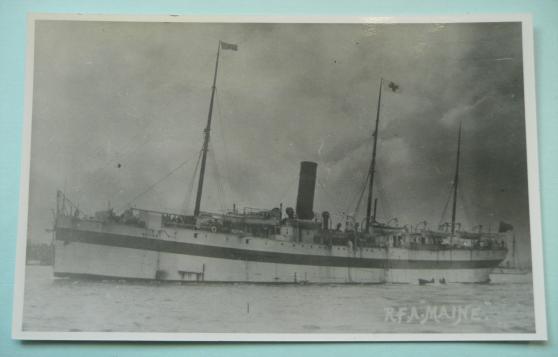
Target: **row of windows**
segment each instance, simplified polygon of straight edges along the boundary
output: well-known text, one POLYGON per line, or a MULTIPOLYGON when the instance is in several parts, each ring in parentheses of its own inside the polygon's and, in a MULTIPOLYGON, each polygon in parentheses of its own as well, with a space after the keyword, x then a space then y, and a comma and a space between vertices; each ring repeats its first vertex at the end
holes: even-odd
MULTIPOLYGON (((345 251, 348 249, 345 247, 338 247, 340 246, 336 247, 337 250, 341 250, 345 251)), ((363 251, 370 252, 374 251, 372 250, 374 249, 364 248, 363 251)), ((193 233, 193 237, 196 238, 198 238, 198 233, 196 232, 197 233, 193 233)), ((245 242, 245 244, 249 244, 250 243, 250 239, 246 239, 245 242)), ((229 241, 229 237, 227 236, 225 237, 226 241, 229 241)), ((298 245, 296 244, 292 244, 292 247, 296 247, 298 245)), ((300 244, 300 247, 305 247, 305 245, 304 244, 300 244)), ((322 246, 322 248, 327 249, 329 248, 326 246, 322 246)), ((284 246, 284 242, 281 242, 280 245, 283 246, 284 246)), ((313 245, 309 245, 309 248, 313 248, 313 245)), ((265 244, 266 246, 268 242, 266 240, 265 244)))

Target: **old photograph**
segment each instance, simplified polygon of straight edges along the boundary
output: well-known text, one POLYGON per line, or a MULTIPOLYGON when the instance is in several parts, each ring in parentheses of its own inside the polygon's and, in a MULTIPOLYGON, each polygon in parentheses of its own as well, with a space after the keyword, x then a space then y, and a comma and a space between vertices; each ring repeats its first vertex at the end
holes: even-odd
POLYGON ((33 15, 29 24, 27 102, 18 260, 13 334, 23 339, 314 341, 346 340, 542 340, 546 336, 540 225, 532 34, 528 17, 480 19, 299 19, 81 16, 77 15, 33 15))

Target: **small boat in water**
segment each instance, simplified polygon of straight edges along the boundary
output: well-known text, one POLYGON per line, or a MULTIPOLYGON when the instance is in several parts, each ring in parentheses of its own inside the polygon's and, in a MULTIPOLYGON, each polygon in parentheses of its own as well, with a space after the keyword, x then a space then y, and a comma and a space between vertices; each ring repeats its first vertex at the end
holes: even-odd
POLYGON ((433 278, 430 280, 422 279, 418 279, 419 286, 420 285, 434 284, 435 283, 435 279, 433 278))

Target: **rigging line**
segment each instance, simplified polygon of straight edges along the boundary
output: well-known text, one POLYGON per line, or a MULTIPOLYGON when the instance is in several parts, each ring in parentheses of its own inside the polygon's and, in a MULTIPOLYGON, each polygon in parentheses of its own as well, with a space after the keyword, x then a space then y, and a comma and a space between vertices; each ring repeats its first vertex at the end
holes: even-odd
POLYGON ((189 189, 186 196, 185 196, 183 204, 183 212, 186 213, 186 212, 190 206, 190 202, 191 204, 193 200, 193 192, 196 179, 198 171, 202 156, 202 151, 200 150, 198 155, 198 159, 195 166, 191 180, 189 185, 189 189))
MULTIPOLYGON (((355 216, 360 212, 361 204, 369 184, 370 177, 372 173, 372 162, 370 162, 368 169, 366 172, 366 176, 363 182, 363 186, 361 190, 357 192, 355 198, 351 200, 349 195, 347 195, 348 201, 344 204, 347 208, 346 211, 349 211, 349 205, 353 202, 357 201, 353 214, 355 216)), ((376 134, 375 130, 372 130, 371 138, 373 138, 376 134)), ((381 146, 381 142, 377 144, 381 146)))
POLYGON ((362 201, 363 198, 366 191, 366 186, 368 185, 364 185, 364 186, 360 194, 359 198, 357 202, 357 204, 353 213, 355 215, 359 214, 360 212, 362 201))
MULTIPOLYGON (((361 203, 369 183, 371 172, 372 163, 370 162, 367 172, 365 180, 363 182, 363 187, 360 192, 360 193, 357 197, 357 203, 355 209, 354 214, 357 214, 360 209, 360 205, 361 203)), ((356 200, 352 200, 345 205, 347 207, 349 206, 350 202, 354 202, 356 200)), ((349 208, 347 208, 348 212, 349 208)))
POLYGON ((467 224, 472 225, 472 221, 471 221, 469 213, 467 209, 468 205, 465 199, 463 192, 463 190, 459 190, 458 192, 461 203, 461 207, 462 207, 465 218, 467 224))
POLYGON ((173 174, 179 169, 186 165, 187 163, 191 161, 194 157, 192 157, 184 161, 179 165, 171 170, 167 174, 151 185, 145 190, 139 194, 134 197, 133 199, 128 202, 126 206, 129 206, 139 198, 150 191, 173 174))
MULTIPOLYGON (((137 139, 139 139, 143 134, 143 140, 134 148, 130 154, 136 151, 140 147, 151 140, 148 135, 149 131, 147 130, 157 121, 148 121, 146 126, 141 128, 143 129, 131 137, 129 141, 123 145, 117 150, 121 152, 122 157, 118 157, 110 159, 106 164, 98 169, 103 169, 118 160, 126 156, 130 156, 125 152, 132 148, 137 139)), ((96 152, 100 152, 99 148, 96 152)))
POLYGON ((358 199, 354 212, 355 216, 360 210, 360 206, 365 193, 368 186, 368 181, 370 176, 370 172, 369 172, 364 183, 359 196, 358 199))
POLYGON ((219 123, 221 127, 221 136, 222 140, 223 148, 224 163, 223 163, 225 182, 229 190, 229 193, 233 196, 229 181, 227 180, 230 176, 229 164, 229 160, 228 153, 229 153, 228 146, 225 139, 225 127, 222 112, 220 100, 220 93, 218 89, 216 91, 216 99, 218 118, 219 123))
POLYGON ((210 149, 209 154, 214 168, 216 180, 218 192, 218 201, 223 211, 225 210, 225 206, 223 202, 223 200, 227 200, 226 199, 222 183, 221 177, 218 166, 214 147, 211 142, 209 143, 210 149))
MULTIPOLYGON (((119 161, 123 161, 128 158, 132 155, 136 153, 139 149, 143 147, 152 140, 147 133, 143 135, 144 140, 143 140, 138 143, 137 142, 135 147, 133 147, 134 142, 136 138, 140 137, 141 132, 132 137, 132 139, 121 149, 122 153, 113 158, 106 162, 97 169, 96 172, 101 172, 109 168, 113 164, 119 161)), ((100 184, 100 180, 95 181, 97 186, 100 184)))
POLYGON ((131 142, 122 151, 121 153, 117 153, 116 157, 114 157, 108 161, 105 165, 100 168, 103 169, 118 161, 122 161, 127 158, 136 153, 139 149, 143 147, 153 139, 149 137, 150 136, 146 134, 142 136, 144 140, 143 140, 138 143, 136 143, 135 147, 131 144, 135 143, 131 142))
POLYGON ((442 225, 444 223, 444 219, 446 215, 452 195, 453 188, 453 184, 451 184, 448 189, 448 193, 447 197, 448 197, 445 204, 441 215, 440 220, 438 225, 442 225))
POLYGON ((381 175, 377 174, 377 192, 376 190, 378 198, 379 196, 379 201, 383 204, 384 212, 385 212, 384 217, 385 219, 389 219, 394 218, 392 215, 393 211, 388 199, 387 198, 385 194, 385 192, 383 184, 383 180, 381 175))

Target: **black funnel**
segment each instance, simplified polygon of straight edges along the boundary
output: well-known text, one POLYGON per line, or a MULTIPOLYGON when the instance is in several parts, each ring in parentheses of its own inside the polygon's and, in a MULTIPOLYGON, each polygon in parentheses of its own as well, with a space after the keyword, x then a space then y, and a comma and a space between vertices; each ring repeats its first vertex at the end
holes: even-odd
POLYGON ((296 209, 297 218, 302 219, 309 220, 314 218, 313 207, 314 196, 316 180, 317 163, 313 162, 304 161, 301 162, 296 209))

